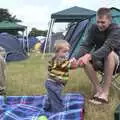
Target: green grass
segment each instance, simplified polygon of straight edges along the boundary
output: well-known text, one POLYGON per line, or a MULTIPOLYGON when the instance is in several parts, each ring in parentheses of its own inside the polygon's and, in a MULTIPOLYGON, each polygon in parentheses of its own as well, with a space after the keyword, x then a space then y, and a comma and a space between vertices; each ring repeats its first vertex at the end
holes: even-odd
MULTIPOLYGON (((46 91, 44 87, 44 82, 47 78, 47 62, 49 58, 48 56, 43 59, 42 60, 41 55, 36 56, 33 54, 32 54, 29 59, 23 61, 17 62, 12 62, 8 63, 7 68, 7 82, 6 80, 7 88, 7 95, 40 95, 45 94, 46 91)), ((89 97, 90 97, 91 91, 91 84, 90 82, 84 73, 85 72, 81 69, 76 69, 78 70, 74 70, 70 71, 70 79, 64 90, 64 93, 71 92, 78 92, 82 93, 85 97, 86 98, 85 105, 85 120, 113 120, 114 118, 114 114, 116 106, 119 104, 119 95, 117 91, 115 89, 111 88, 110 93, 109 102, 110 100, 109 104, 103 105, 97 105, 99 106, 93 105, 87 102, 89 97)))

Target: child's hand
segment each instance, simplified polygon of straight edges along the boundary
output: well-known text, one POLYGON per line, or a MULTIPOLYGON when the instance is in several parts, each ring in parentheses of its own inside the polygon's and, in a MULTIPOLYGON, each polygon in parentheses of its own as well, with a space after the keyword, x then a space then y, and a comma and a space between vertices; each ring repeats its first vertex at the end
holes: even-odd
POLYGON ((71 62, 69 63, 76 62, 76 60, 74 57, 68 61, 71 62))
POLYGON ((74 69, 78 67, 78 63, 76 59, 75 58, 71 58, 73 59, 70 59, 71 67, 74 69))

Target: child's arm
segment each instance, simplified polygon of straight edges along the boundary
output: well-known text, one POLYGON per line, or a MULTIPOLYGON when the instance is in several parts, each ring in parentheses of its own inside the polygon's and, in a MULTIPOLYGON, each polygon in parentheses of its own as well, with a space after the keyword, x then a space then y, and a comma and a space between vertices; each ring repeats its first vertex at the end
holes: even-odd
POLYGON ((78 66, 78 61, 74 58, 73 58, 69 60, 65 60, 61 65, 61 68, 65 68, 64 69, 66 68, 67 69, 76 69, 78 66))

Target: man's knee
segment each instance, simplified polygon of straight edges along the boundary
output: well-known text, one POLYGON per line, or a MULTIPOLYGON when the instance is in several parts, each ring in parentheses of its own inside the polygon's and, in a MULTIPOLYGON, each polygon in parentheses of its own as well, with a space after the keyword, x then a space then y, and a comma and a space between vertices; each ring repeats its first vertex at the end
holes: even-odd
POLYGON ((112 52, 110 52, 105 60, 106 61, 114 63, 113 62, 116 64, 114 65, 119 65, 120 62, 119 57, 113 50, 112 52))
POLYGON ((117 54, 113 51, 111 52, 110 52, 106 58, 108 59, 112 59, 113 58, 114 59, 115 58, 117 54))

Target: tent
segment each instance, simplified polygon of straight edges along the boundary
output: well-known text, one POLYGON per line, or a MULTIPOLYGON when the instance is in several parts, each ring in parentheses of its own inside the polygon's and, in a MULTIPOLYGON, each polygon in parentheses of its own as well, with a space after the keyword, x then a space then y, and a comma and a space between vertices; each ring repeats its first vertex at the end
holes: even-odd
MULTIPOLYGON (((29 50, 33 48, 34 46, 38 41, 39 40, 35 37, 31 36, 32 37, 28 37, 29 45, 29 50)), ((27 39, 25 37, 23 40, 23 37, 19 37, 18 39, 20 43, 21 47, 27 50, 27 39), (23 43, 24 41, 24 45, 23 47, 23 43)))
POLYGON ((3 22, 0 22, 0 32, 5 32, 13 34, 15 34, 19 31, 26 31, 24 30, 28 27, 21 25, 20 25, 14 22, 5 21, 1 21, 3 22))
POLYGON ((92 17, 95 13, 96 12, 88 9, 75 6, 76 7, 74 7, 60 11, 61 12, 53 13, 51 16, 51 18, 55 20, 55 22, 77 22, 78 21, 79 22, 91 17, 91 15, 92 17))
POLYGON ((94 16, 96 12, 91 10, 75 6, 76 7, 74 7, 67 9, 61 11, 53 14, 51 16, 51 20, 47 36, 46 41, 45 47, 44 49, 44 53, 45 51, 48 40, 49 42, 50 45, 51 43, 51 38, 50 40, 51 36, 50 38, 51 35, 53 26, 55 22, 79 22, 83 21, 87 19, 89 19, 93 16, 94 16))
POLYGON ((15 61, 22 60, 26 58, 27 58, 26 54, 22 47, 21 48, 20 43, 17 38, 17 37, 14 36, 7 33, 0 33, 0 46, 2 46, 6 51, 6 61, 15 61))
MULTIPOLYGON (((94 11, 83 8, 77 7, 76 6, 53 14, 51 16, 51 24, 49 28, 48 35, 47 34, 48 39, 46 39, 46 42, 52 40, 49 40, 49 37, 51 33, 54 22, 69 22, 74 23, 69 27, 69 31, 68 29, 66 36, 65 34, 65 40, 67 40, 72 46, 70 53, 70 57, 73 56, 79 52, 79 49, 81 44, 85 39, 87 35, 87 32, 91 25, 95 23, 96 21, 96 12, 94 11)), ((113 19, 113 22, 116 23, 120 24, 120 10, 116 8, 112 7, 111 9, 110 7, 113 19)))
MULTIPOLYGON (((64 39, 64 36, 62 32, 52 33, 52 34, 49 39, 51 39, 51 43, 48 41, 47 45, 46 46, 45 52, 53 52, 54 51, 54 47, 53 47, 56 41, 61 39, 64 39), (49 43, 50 43, 50 44, 49 43)), ((44 40, 43 40, 44 42, 42 43, 40 48, 41 48, 41 52, 44 52, 45 44, 46 44, 46 38, 44 38, 44 40)))
MULTIPOLYGON (((86 39, 88 29, 90 28, 92 24, 96 23, 96 17, 95 15, 90 18, 77 23, 76 22, 76 27, 73 28, 73 31, 74 32, 70 33, 70 29, 71 29, 72 29, 73 26, 71 26, 71 28, 69 29, 65 37, 65 39, 71 44, 72 44, 71 52, 70 57, 73 56, 79 52, 80 44, 81 46, 82 42, 86 40, 85 37, 86 39), (69 38, 66 39, 66 37, 67 37, 69 38), (70 35, 68 36, 69 33, 70 35)), ((112 7, 111 9, 110 7, 111 11, 113 20, 113 24, 114 23, 120 24, 120 10, 116 8, 112 7)))
POLYGON ((3 22, 0 22, 0 33, 6 32, 7 33, 14 35, 18 35, 18 31, 21 31, 22 33, 23 42, 22 45, 24 48, 25 44, 24 36, 26 36, 27 42, 27 49, 29 52, 29 44, 27 34, 27 27, 22 25, 20 25, 14 22, 5 21, 1 21, 3 22))

